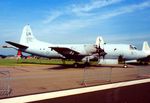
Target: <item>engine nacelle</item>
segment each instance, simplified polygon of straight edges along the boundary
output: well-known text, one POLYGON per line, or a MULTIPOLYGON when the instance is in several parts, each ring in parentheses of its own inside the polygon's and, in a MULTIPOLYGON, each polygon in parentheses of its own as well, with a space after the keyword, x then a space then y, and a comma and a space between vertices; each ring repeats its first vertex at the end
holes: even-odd
POLYGON ((127 60, 129 61, 125 61, 125 63, 137 63, 137 60, 127 60))
POLYGON ((90 62, 90 60, 95 58, 95 56, 91 55, 92 56, 87 56, 82 59, 83 62, 90 62))
POLYGON ((118 64, 118 59, 100 59, 99 63, 97 64, 118 64))

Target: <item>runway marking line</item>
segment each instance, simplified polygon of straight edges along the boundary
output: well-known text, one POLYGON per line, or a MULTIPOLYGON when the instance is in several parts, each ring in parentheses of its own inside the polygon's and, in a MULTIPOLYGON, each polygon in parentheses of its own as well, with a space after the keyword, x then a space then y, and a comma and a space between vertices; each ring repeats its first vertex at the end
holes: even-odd
POLYGON ((150 78, 148 79, 144 79, 131 81, 121 82, 110 84, 96 86, 88 87, 74 89, 68 90, 59 91, 46 93, 37 94, 24 96, 11 98, 2 99, 1 98, 0 103, 20 103, 31 102, 43 100, 56 98, 68 96, 80 94, 92 92, 103 90, 111 89, 121 87, 135 85, 137 84, 148 83, 150 82, 150 78))

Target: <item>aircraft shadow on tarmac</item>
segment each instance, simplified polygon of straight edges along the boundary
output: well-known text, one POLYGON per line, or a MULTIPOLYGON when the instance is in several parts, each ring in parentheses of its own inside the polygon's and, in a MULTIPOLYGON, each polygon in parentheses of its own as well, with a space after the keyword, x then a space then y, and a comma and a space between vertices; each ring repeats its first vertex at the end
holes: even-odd
MULTIPOLYGON (((90 65, 85 67, 83 64, 80 64, 78 68, 75 68, 73 65, 69 64, 64 64, 66 65, 62 64, 60 65, 56 65, 58 66, 48 68, 48 70, 58 70, 69 69, 73 68, 71 69, 86 69, 99 68, 100 69, 101 68, 105 69, 106 68, 117 68, 115 69, 119 68, 123 68, 124 69, 122 65, 115 65, 111 66, 107 65, 90 65)), ((133 66, 129 66, 128 68, 135 68, 133 66)))
MULTIPOLYGON (((18 64, 31 64, 44 65, 59 65, 54 67, 48 68, 50 69, 54 69, 58 70, 65 69, 74 68, 74 65, 72 64, 63 64, 59 63, 61 64, 57 63, 58 64, 54 63, 47 63, 37 62, 39 63, 35 62, 21 62, 18 64)), ((80 64, 78 68, 78 69, 82 68, 81 69, 85 67, 83 64, 80 64)))
POLYGON ((149 64, 145 64, 135 63, 128 63, 129 65, 140 66, 149 66, 149 64))
MULTIPOLYGON (((89 67, 102 68, 123 68, 124 70, 124 65, 122 64, 116 64, 112 65, 110 64, 106 65, 108 64, 104 65, 99 64, 95 65, 90 65, 89 67)), ((127 68, 133 68, 135 67, 129 64, 127 68)))
MULTIPOLYGON (((73 64, 66 64, 58 63, 54 63, 48 62, 50 63, 46 62, 47 63, 41 62, 36 62, 32 61, 34 62, 29 61, 31 62, 25 61, 21 61, 23 62, 18 62, 18 64, 31 64, 44 65, 59 65, 57 67, 53 67, 49 69, 64 69, 75 68, 73 64)), ((80 69, 84 68, 87 67, 85 68, 92 67, 97 67, 99 66, 91 65, 86 66, 83 64, 79 64, 77 68, 80 69)))
MULTIPOLYGON (((21 64, 32 64, 47 65, 58 65, 58 66, 50 68, 49 69, 61 70, 64 69, 75 68, 73 64, 63 64, 59 63, 61 64, 57 63, 58 64, 54 63, 50 63, 38 62, 24 62, 26 61, 19 63, 21 64)), ((76 69, 84 69, 82 68, 90 69, 90 67, 92 67, 99 68, 97 67, 101 68, 100 67, 106 68, 104 67, 109 68, 123 68, 123 65, 122 64, 118 65, 90 65, 85 67, 85 65, 84 64, 80 64, 78 68, 76 69)), ((129 64, 129 68, 133 68, 133 66, 147 66, 149 65, 144 65, 137 63, 127 63, 129 64)))
MULTIPOLYGON (((58 66, 53 67, 47 69, 49 70, 53 70, 51 69, 56 70, 61 70, 66 69, 75 68, 74 65, 70 64, 58 64, 58 66)), ((85 68, 84 65, 80 64, 82 65, 79 65, 79 67, 75 69, 81 69, 85 68)))
POLYGON ((75 66, 71 64, 58 64, 57 66, 48 68, 48 70, 57 70, 70 69, 86 69, 99 68, 122 68, 122 66, 109 66, 95 65, 90 65, 85 67, 85 65, 84 64, 80 64, 77 68, 73 67, 75 66))

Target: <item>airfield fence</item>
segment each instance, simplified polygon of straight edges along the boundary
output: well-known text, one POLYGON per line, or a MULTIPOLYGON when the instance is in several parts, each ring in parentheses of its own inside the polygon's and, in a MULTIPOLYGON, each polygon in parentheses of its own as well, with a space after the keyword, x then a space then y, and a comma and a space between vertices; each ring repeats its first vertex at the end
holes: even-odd
POLYGON ((86 85, 99 84, 103 84, 111 82, 112 68, 110 67, 111 68, 99 69, 101 68, 97 69, 88 69, 84 68, 83 81, 82 83, 86 86, 86 85))
POLYGON ((8 71, 0 71, 0 98, 2 98, 10 96, 11 91, 10 84, 11 80, 10 76, 10 72, 8 71))
POLYGON ((111 67, 106 67, 95 69, 91 68, 93 69, 87 68, 83 68, 84 70, 82 83, 80 83, 86 86, 93 85, 110 83, 123 81, 132 80, 139 79, 150 78, 150 67, 148 66, 144 66, 143 68, 139 67, 135 67, 127 68, 118 69, 117 76, 113 75, 115 74, 111 72, 115 70, 115 68, 111 67), (118 76, 118 73, 120 73, 122 74, 118 76))
POLYGON ((141 78, 150 78, 150 68, 147 66, 143 67, 145 68, 138 68, 138 77, 141 78))

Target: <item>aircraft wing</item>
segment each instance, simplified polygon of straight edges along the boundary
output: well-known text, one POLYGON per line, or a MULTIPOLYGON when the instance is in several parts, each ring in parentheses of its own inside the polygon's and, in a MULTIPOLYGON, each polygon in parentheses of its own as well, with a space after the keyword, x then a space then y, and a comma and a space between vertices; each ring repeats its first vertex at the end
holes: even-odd
POLYGON ((9 41, 6 41, 6 43, 7 43, 20 49, 27 49, 29 47, 18 43, 17 43, 9 41))
POLYGON ((51 48, 53 50, 54 50, 65 57, 67 58, 65 59, 71 59, 80 60, 84 57, 86 56, 84 55, 82 55, 78 52, 69 48, 63 47, 48 47, 51 48))

